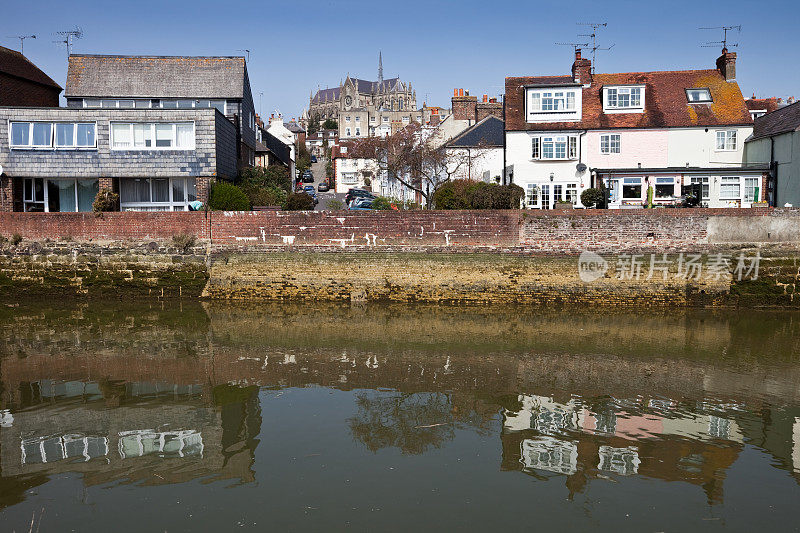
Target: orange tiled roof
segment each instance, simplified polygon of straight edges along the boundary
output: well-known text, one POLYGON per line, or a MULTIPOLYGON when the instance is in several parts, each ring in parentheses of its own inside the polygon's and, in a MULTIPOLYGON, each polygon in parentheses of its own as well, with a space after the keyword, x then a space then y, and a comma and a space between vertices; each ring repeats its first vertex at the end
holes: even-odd
POLYGON ((746 125, 753 123, 737 82, 727 82, 718 70, 688 70, 602 74, 594 74, 591 86, 582 88, 583 107, 581 122, 527 123, 525 119, 525 86, 536 85, 572 85, 572 76, 506 77, 506 130, 570 130, 620 128, 668 128, 701 126, 746 125), (637 84, 645 85, 645 108, 643 113, 603 113, 602 90, 603 86, 637 84), (709 88, 713 102, 689 104, 684 90, 689 88, 709 88))

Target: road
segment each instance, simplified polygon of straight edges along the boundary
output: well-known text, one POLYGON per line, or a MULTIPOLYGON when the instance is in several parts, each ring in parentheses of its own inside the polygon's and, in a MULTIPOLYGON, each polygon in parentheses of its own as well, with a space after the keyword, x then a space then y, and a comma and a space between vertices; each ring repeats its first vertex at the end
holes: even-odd
MULTIPOLYGON (((328 204, 334 198, 338 199, 344 204, 344 194, 336 194, 332 191, 329 192, 318 192, 317 194, 319 202, 315 208, 315 211, 329 210, 328 204)), ((315 179, 314 186, 315 190, 317 190, 319 184, 325 180, 325 169, 326 163, 324 158, 319 158, 317 163, 312 163, 311 169, 315 179)))

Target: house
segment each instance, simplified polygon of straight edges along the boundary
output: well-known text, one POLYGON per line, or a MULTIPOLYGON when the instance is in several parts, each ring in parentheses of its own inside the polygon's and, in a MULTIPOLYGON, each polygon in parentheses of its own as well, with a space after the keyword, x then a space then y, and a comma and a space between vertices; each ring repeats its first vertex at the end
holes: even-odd
POLYGON ((283 142, 265 130, 260 131, 260 140, 256 144, 256 166, 263 167, 278 164, 290 169, 292 164, 291 155, 291 148, 283 142))
POLYGON ((374 159, 358 158, 352 157, 352 143, 343 140, 339 145, 333 147, 331 151, 331 157, 334 169, 335 193, 347 193, 350 188, 363 188, 371 191, 373 184, 381 173, 378 163, 374 159))
POLYGON ((0 107, 0 210, 53 212, 64 211, 89 211, 99 189, 110 189, 120 195, 120 210, 171 211, 189 210, 194 201, 207 202, 210 186, 217 179, 234 179, 242 166, 253 164, 255 157, 255 120, 244 58, 226 57, 153 57, 72 55, 70 59, 66 88, 67 108, 0 107))
POLYGON ((69 59, 65 97, 69 108, 154 109, 181 109, 216 108, 236 126, 239 168, 254 165, 256 134, 255 111, 245 57, 134 56, 100 55, 73 55, 69 59))
POLYGON ((746 99, 745 103, 753 119, 754 120, 759 117, 776 110, 784 105, 785 105, 780 98, 773 97, 767 98, 756 98, 754 93, 751 98, 746 99))
POLYGON ((21 53, 4 47, 0 46, 0 106, 58 107, 59 103, 59 98, 62 88, 21 53))
POLYGON ((493 115, 489 115, 453 139, 445 145, 445 149, 449 170, 453 179, 466 179, 491 183, 499 182, 503 172, 504 134, 504 124, 502 120, 493 115))
POLYGON ((312 134, 306 136, 306 146, 312 155, 319 157, 324 157, 326 147, 330 147, 339 143, 338 130, 334 129, 322 129, 312 134))
POLYGON ((736 54, 723 49, 714 69, 598 74, 592 73, 591 62, 576 51, 571 75, 512 77, 506 78, 506 177, 526 190, 526 207, 550 210, 558 202, 568 202, 580 207, 580 193, 587 188, 604 186, 610 191, 610 208, 640 208, 647 204, 650 189, 655 204, 673 204, 685 185, 698 184, 702 191, 702 203, 710 207, 746 207, 764 198, 769 169, 764 165, 743 165, 744 140, 752 133, 753 122, 735 77, 736 54))
POLYGON ((269 126, 266 128, 266 132, 284 144, 289 148, 289 169, 292 180, 296 179, 296 170, 295 166, 297 155, 297 135, 286 127, 283 121, 282 115, 275 113, 270 116, 269 126))
POLYGON ((772 168, 774 176, 774 190, 770 191, 771 195, 768 199, 771 205, 782 206, 788 204, 795 206, 800 205, 800 102, 796 102, 759 117, 755 121, 753 133, 745 142, 745 159, 749 165, 767 164, 772 168))

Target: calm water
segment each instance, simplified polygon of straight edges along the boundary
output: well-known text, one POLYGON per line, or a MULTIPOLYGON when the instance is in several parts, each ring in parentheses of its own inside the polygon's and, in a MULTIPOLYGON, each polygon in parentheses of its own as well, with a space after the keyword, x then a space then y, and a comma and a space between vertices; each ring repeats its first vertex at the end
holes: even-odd
POLYGON ((7 531, 362 530, 471 530, 780 531, 797 529, 800 473, 800 315, 762 312, 548 312, 526 309, 248 305, 125 305, 114 302, 68 307, 62 302, 1 306, 0 320, 0 530, 7 531))

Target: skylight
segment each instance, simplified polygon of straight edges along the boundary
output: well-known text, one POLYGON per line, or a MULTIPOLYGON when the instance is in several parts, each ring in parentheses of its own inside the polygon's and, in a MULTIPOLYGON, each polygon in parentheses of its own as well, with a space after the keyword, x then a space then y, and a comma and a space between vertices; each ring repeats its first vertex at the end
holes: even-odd
POLYGON ((698 89, 686 89, 687 98, 690 103, 694 103, 711 102, 712 100, 710 90, 706 88, 700 88, 698 89))

